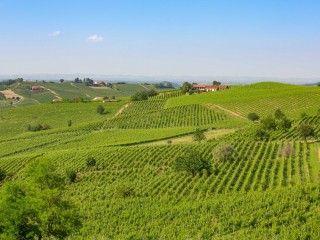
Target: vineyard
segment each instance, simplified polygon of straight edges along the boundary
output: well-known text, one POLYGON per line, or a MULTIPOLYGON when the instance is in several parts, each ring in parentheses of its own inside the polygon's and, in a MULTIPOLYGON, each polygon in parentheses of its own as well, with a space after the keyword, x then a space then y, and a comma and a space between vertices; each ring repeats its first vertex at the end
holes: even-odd
POLYGON ((234 87, 227 91, 185 96, 179 91, 168 91, 144 101, 130 102, 124 100, 113 105, 106 105, 106 114, 96 114, 97 103, 47 104, 0 111, 0 168, 8 174, 4 182, 25 180, 25 169, 31 162, 40 159, 54 163, 60 175, 66 177, 65 195, 79 206, 79 211, 83 218, 83 227, 68 239, 319 239, 320 187, 320 117, 316 111, 319 106, 319 89, 273 83, 263 83, 244 86, 234 87), (278 105, 292 121, 292 126, 285 130, 270 130, 268 139, 255 139, 255 133, 262 123, 245 120, 247 112, 254 111, 263 115, 272 115, 278 105), (210 169, 204 169, 194 174, 174 170, 175 160, 183 157, 186 152, 195 153, 210 164, 210 169), (40 121, 51 125, 52 129, 33 133, 23 131, 25 122, 36 123, 40 121), (215 136, 196 142, 191 140, 197 128, 215 136), (313 127, 314 134, 306 139, 302 138, 298 127, 303 124, 313 127), (229 146, 233 151, 227 158, 219 159, 218 154, 222 146, 229 146), (75 182, 67 181, 67 172, 76 172, 75 182), (88 165, 88 159, 95 159, 94 165, 88 165), (73 126, 66 126, 69 119, 74 121, 73 126), (189 142, 177 141, 186 137, 190 138, 189 142), (237 93, 237 102, 230 96, 237 93), (300 111, 305 111, 308 115, 300 116, 300 111), (287 94, 288 89, 295 95, 287 94))
POLYGON ((317 87, 309 87, 275 83, 258 83, 256 84, 233 87, 227 91, 221 91, 204 94, 200 94, 192 97, 188 96, 183 96, 176 98, 169 99, 166 105, 166 108, 176 107, 193 103, 201 104, 206 103, 216 104, 241 115, 245 117, 251 112, 255 112, 262 116, 266 116, 273 113, 275 109, 279 108, 288 116, 294 118, 299 117, 301 113, 305 112, 310 115, 315 115, 320 105, 320 89, 317 87))

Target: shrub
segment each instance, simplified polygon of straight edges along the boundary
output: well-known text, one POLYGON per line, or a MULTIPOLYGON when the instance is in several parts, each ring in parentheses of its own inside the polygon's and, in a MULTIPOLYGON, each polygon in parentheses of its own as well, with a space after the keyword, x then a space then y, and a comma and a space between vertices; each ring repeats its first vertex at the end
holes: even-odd
POLYGON ((133 196, 135 196, 135 191, 134 187, 127 183, 122 183, 117 185, 115 190, 114 197, 119 198, 127 198, 133 196))
POLYGON ((284 117, 283 118, 279 120, 277 124, 277 128, 280 130, 287 130, 291 128, 292 124, 291 120, 288 119, 284 117))
POLYGON ((131 97, 131 101, 139 101, 146 100, 150 97, 152 96, 156 96, 158 93, 154 90, 153 89, 151 90, 141 91, 137 93, 132 96, 131 97))
POLYGON ((96 161, 93 157, 89 157, 86 161, 86 165, 89 167, 97 166, 96 165, 96 161))
POLYGON ((315 131, 313 127, 309 125, 305 124, 303 124, 303 123, 299 125, 298 128, 299 133, 300 137, 301 137, 305 140, 307 140, 308 137, 315 136, 315 131))
POLYGON ((266 130, 262 129, 258 129, 255 133, 254 137, 255 137, 256 140, 260 140, 260 141, 264 140, 268 140, 269 138, 269 134, 266 130))
POLYGON ((235 150, 231 145, 227 144, 222 144, 217 147, 214 152, 214 156, 215 160, 220 161, 225 161, 231 158, 233 153, 235 152, 235 150))
POLYGON ((47 124, 42 124, 44 125, 39 124, 33 125, 28 124, 27 127, 27 131, 36 132, 38 131, 51 129, 51 127, 47 124))
POLYGON ((266 118, 262 120, 262 125, 264 129, 269 130, 275 130, 277 126, 275 119, 270 116, 266 117, 266 118))
POLYGON ((249 113, 247 117, 249 117, 247 118, 253 122, 256 121, 260 119, 260 116, 257 114, 253 112, 254 113, 249 113))
POLYGON ((104 108, 102 105, 99 105, 96 110, 97 112, 98 113, 102 115, 103 114, 105 109, 104 108))
POLYGON ((274 117, 277 119, 281 119, 285 117, 285 114, 279 109, 277 109, 274 114, 274 117))
POLYGON ((212 166, 210 162, 202 157, 200 153, 195 151, 190 150, 181 156, 177 157, 173 163, 173 169, 178 172, 182 172, 181 171, 194 175, 198 174, 202 174, 204 170, 209 174, 211 174, 212 170, 211 168, 212 166))
POLYGON ((67 176, 69 181, 71 182, 69 183, 74 183, 76 181, 77 173, 76 171, 72 170, 71 170, 67 172, 67 176))
POLYGON ((6 171, 0 168, 0 182, 4 180, 5 179, 7 175, 6 171))
POLYGON ((206 138, 202 130, 198 128, 197 128, 195 132, 194 133, 193 138, 192 136, 193 140, 194 141, 198 141, 200 143, 201 141, 206 139, 206 138))

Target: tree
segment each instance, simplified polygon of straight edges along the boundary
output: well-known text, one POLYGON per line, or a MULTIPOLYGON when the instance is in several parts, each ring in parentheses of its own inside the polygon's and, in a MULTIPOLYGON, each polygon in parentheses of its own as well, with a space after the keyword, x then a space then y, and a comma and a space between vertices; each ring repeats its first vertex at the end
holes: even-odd
POLYGON ((298 128, 299 133, 300 137, 301 137, 306 141, 308 137, 316 136, 315 135, 315 131, 313 127, 309 125, 303 123, 299 125, 298 128))
POLYGON ((63 83, 64 81, 64 79, 60 79, 60 82, 63 83))
POLYGON ((261 129, 256 130, 254 137, 255 135, 255 139, 262 141, 263 140, 267 140, 269 139, 269 135, 267 131, 261 128, 261 129))
POLYGON ((139 101, 146 100, 150 97, 155 96, 158 94, 155 90, 151 89, 152 90, 147 90, 138 92, 132 96, 131 97, 131 101, 139 101))
POLYGON ((216 161, 225 161, 231 158, 233 154, 234 152, 235 154, 235 150, 231 145, 227 144, 222 144, 217 147, 214 152, 214 157, 216 161))
POLYGON ((7 174, 8 173, 4 170, 0 168, 0 182, 4 180, 6 178, 7 174))
POLYGON ((72 125, 72 120, 68 120, 68 126, 71 127, 72 125))
POLYGON ((98 113, 102 115, 103 114, 105 110, 103 106, 101 105, 99 105, 96 110, 97 112, 98 113))
POLYGON ((205 136, 203 131, 199 128, 197 128, 194 133, 192 139, 193 137, 193 141, 196 141, 200 143, 201 141, 206 139, 206 136, 205 136))
POLYGON ((191 89, 192 91, 192 85, 188 82, 184 82, 181 88, 182 93, 185 94, 188 92, 190 92, 191 89))
POLYGON ((207 173, 211 174, 211 170, 212 164, 207 160, 203 158, 202 157, 200 153, 196 151, 189 150, 181 156, 177 157, 173 163, 173 169, 178 172, 185 172, 194 175, 198 174, 197 173, 201 175, 204 171, 204 169, 207 173))
POLYGON ((69 179, 70 183, 74 183, 76 181, 77 173, 75 170, 69 170, 67 173, 67 178, 69 179))
POLYGON ((279 109, 277 109, 274 114, 275 119, 281 119, 285 117, 285 114, 279 109))
POLYGON ((262 120, 262 125, 264 129, 269 130, 275 130, 277 125, 275 119, 270 116, 266 117, 266 118, 262 120))
POLYGON ((221 85, 221 82, 214 80, 213 82, 213 86, 214 85, 218 86, 221 85))
POLYGON ((247 117, 249 117, 247 118, 253 122, 256 121, 260 119, 260 116, 257 114, 253 112, 251 113, 249 113, 247 117))
POLYGON ((285 131, 291 128, 292 124, 292 121, 284 117, 278 121, 277 126, 278 129, 281 130, 285 131))
POLYGON ((89 157, 88 159, 87 157, 86 164, 89 168, 90 167, 96 166, 96 161, 93 157, 89 157))
POLYGON ((1 237, 5 239, 39 239, 46 238, 63 239, 81 227, 80 217, 78 209, 70 201, 66 200, 63 191, 65 181, 63 177, 56 173, 54 165, 47 161, 40 160, 32 163, 26 170, 26 176, 29 182, 8 182, 4 187, 0 197, 0 221, 1 237))
POLYGON ((76 83, 80 83, 81 81, 78 77, 74 79, 75 84, 76 83))

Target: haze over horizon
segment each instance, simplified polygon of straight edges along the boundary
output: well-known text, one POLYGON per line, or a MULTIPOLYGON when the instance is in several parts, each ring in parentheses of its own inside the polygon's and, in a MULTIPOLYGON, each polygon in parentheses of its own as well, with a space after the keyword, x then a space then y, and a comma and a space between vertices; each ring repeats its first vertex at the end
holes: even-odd
POLYGON ((0 46, 1 57, 0 64, 0 75, 39 74, 56 74, 93 73, 97 75, 169 76, 255 76, 259 78, 292 78, 311 79, 320 77, 320 34, 318 30, 320 26, 320 2, 315 0, 299 1, 269 1, 261 2, 249 0, 239 2, 235 0, 223 1, 167 1, 149 1, 145 0, 135 1, 84 1, 65 1, 59 0, 50 2, 37 0, 22 1, 16 0, 1 0, 0 27, 1 31, 0 46))

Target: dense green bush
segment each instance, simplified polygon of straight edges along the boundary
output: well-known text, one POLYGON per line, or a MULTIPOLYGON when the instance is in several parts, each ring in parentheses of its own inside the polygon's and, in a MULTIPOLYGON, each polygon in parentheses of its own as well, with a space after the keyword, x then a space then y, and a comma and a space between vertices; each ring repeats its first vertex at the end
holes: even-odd
POLYGON ((151 89, 152 90, 141 91, 137 93, 132 96, 131 95, 131 100, 134 101, 139 101, 146 100, 150 97, 155 96, 158 94, 155 90, 151 89))
POLYGON ((173 169, 178 172, 182 171, 193 175, 200 174, 200 175, 205 171, 210 174, 212 170, 212 164, 207 160, 203 158, 199 152, 191 150, 188 150, 187 152, 180 156, 176 158, 174 162, 173 163, 173 169))
POLYGON ((27 125, 27 131, 35 132, 45 130, 51 129, 51 127, 47 124, 45 124, 41 125, 43 124, 30 125, 31 124, 27 125))

